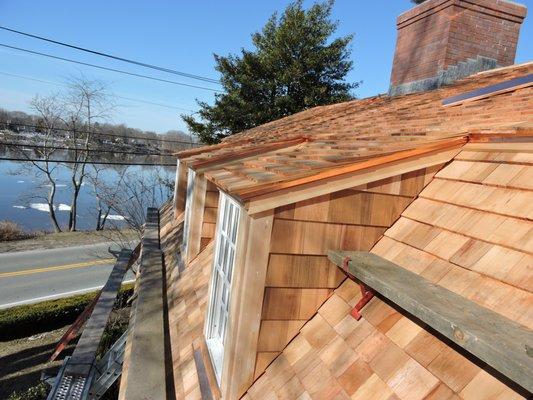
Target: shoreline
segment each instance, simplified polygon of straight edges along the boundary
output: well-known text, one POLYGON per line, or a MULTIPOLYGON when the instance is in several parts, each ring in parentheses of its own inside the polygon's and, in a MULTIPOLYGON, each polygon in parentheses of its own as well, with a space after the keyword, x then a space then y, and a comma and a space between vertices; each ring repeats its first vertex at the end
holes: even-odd
POLYGON ((127 240, 134 240, 138 237, 136 232, 131 229, 123 229, 125 230, 83 231, 70 232, 48 233, 43 233, 31 238, 7 241, 0 241, 0 253, 34 250, 39 250, 68 247, 80 245, 87 245, 115 241, 119 242, 127 240))

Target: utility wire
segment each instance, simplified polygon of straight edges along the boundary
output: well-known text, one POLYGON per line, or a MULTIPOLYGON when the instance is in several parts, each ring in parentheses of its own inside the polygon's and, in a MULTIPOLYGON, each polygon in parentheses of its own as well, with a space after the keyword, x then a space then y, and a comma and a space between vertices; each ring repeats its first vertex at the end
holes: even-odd
MULTIPOLYGON (((157 106, 161 107, 174 109, 196 113, 195 111, 185 108, 154 102, 133 98, 116 95, 113 95, 114 97, 126 100, 148 104, 157 106)), ((18 78, 43 83, 58 86, 68 87, 68 85, 62 83, 49 81, 15 74, 10 73, 2 71, 0 71, 0 75, 4 75, 18 78)))
MULTIPOLYGON (((53 131, 60 131, 82 133, 87 133, 93 135, 102 136, 117 137, 130 140, 133 139, 137 140, 150 141, 150 140, 155 141, 162 143, 178 143, 183 144, 194 145, 198 145, 198 143, 190 141, 180 140, 163 139, 153 138, 148 138, 133 136, 127 136, 107 133, 103 133, 83 130, 75 129, 74 130, 66 128, 52 128, 53 131)), ((3 125, 7 127, 11 125, 36 129, 42 129, 42 126, 18 123, 0 123, 0 125, 3 125)))
POLYGON ((216 92, 222 92, 216 89, 200 86, 188 84, 181 82, 174 81, 158 78, 151 76, 140 74, 93 64, 70 59, 49 54, 30 50, 8 45, 6 44, 0 43, 0 46, 3 47, 19 51, 54 59, 68 62, 91 67, 123 74, 136 77, 167 83, 199 89, 216 92))
POLYGON ((84 152, 102 153, 123 154, 133 155, 150 156, 171 157, 173 153, 149 153, 137 151, 111 150, 106 150, 91 148, 86 149, 84 148, 69 147, 65 147, 46 145, 34 144, 22 143, 0 142, 0 146, 12 147, 21 148, 24 150, 24 148, 45 149, 57 150, 76 151, 83 153, 84 152))
POLYGON ((210 83, 221 84, 218 80, 197 75, 183 72, 168 68, 162 67, 117 56, 111 54, 93 50, 51 39, 21 31, 2 26, 0 26, 1 29, 14 33, 63 46, 85 52, 132 64, 152 69, 177 75, 210 83))
MULTIPOLYGON (((156 163, 148 163, 126 162, 117 162, 103 161, 100 160, 96 161, 87 161, 88 164, 103 165, 117 165, 140 166, 163 166, 176 167, 176 163, 164 163, 160 162, 156 163)), ((40 159, 26 158, 14 157, 8 158, 0 155, 0 160, 11 161, 21 161, 28 162, 26 161, 45 162, 67 164, 75 164, 80 162, 73 160, 51 159, 40 159)))

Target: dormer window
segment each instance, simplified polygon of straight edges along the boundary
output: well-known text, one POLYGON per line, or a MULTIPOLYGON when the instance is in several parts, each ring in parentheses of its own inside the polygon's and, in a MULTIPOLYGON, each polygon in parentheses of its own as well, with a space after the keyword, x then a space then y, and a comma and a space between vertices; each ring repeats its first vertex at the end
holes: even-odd
POLYGON ((224 347, 228 318, 232 278, 240 213, 240 205, 221 191, 219 203, 219 211, 215 241, 215 252, 213 262, 213 267, 208 315, 205 334, 207 344, 217 379, 220 385, 221 374, 223 363, 224 347))

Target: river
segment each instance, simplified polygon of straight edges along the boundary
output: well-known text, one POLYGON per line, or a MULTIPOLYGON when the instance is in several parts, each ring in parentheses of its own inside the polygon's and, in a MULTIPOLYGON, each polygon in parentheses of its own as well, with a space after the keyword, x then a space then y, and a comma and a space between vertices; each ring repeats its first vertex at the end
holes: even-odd
MULTIPOLYGON (((46 197, 49 188, 43 185, 36 177, 32 170, 28 170, 26 162, 0 161, 0 220, 10 220, 29 230, 44 230, 51 231, 52 227, 45 200, 38 197, 46 197)), ((55 200, 55 204, 59 223, 64 228, 68 223, 72 191, 70 183, 70 170, 60 163, 55 170, 57 192, 55 200)), ((96 227, 96 199, 90 181, 85 179, 78 198, 77 227, 81 230, 90 230, 96 227)), ((128 166, 128 172, 139 178, 152 174, 157 167, 149 166, 128 166)), ((118 179, 118 171, 110 167, 99 173, 105 183, 112 184, 118 179)), ((158 206, 172 194, 170 189, 161 185, 156 192, 156 202, 153 206, 158 206)), ((124 224, 122 216, 112 212, 107 222, 119 226, 124 224)), ((166 167, 159 172, 166 178, 173 180, 175 169, 171 167, 166 167)))

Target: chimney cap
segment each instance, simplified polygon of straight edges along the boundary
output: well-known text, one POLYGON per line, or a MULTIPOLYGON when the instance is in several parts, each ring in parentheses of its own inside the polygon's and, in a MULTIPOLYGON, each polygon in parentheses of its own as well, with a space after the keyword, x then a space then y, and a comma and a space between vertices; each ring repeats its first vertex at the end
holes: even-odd
POLYGON ((509 19, 515 22, 522 22, 527 14, 527 6, 510 0, 475 0, 470 2, 463 0, 418 0, 417 5, 404 12, 397 17, 397 24, 399 29, 401 25, 413 22, 421 17, 438 12, 450 6, 469 7, 480 7, 491 13, 495 12, 500 13, 509 19))

